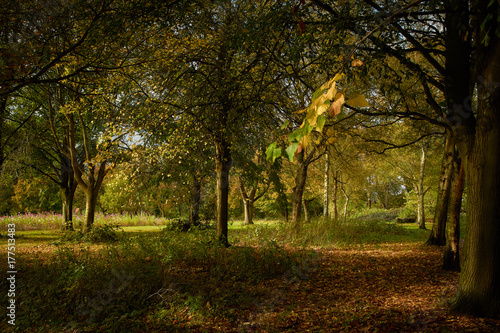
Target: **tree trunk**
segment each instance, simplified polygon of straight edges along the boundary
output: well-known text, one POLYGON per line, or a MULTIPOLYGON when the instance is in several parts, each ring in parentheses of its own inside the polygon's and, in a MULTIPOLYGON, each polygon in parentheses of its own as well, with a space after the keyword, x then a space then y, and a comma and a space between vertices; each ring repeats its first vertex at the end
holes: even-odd
POLYGON ((82 233, 87 233, 92 230, 94 224, 95 218, 95 212, 97 200, 97 195, 95 195, 95 191, 90 187, 85 191, 86 199, 86 203, 85 220, 82 229, 82 233))
POLYGON ((384 194, 385 194, 384 202, 383 207, 384 205, 384 209, 389 209, 389 184, 387 184, 385 188, 384 194))
POLYGON ((500 8, 500 4, 496 1, 483 0, 476 3, 475 12, 477 25, 483 25, 477 28, 475 38, 478 44, 476 48, 477 62, 476 79, 478 102, 476 123, 471 113, 466 113, 471 119, 464 119, 463 136, 458 138, 460 153, 466 168, 466 177, 468 185, 467 198, 467 232, 464 245, 464 260, 460 277, 458 291, 452 301, 451 309, 459 312, 488 317, 497 317, 500 313, 500 253, 500 89, 500 38, 494 33, 499 24, 495 18, 500 8), (495 13, 494 19, 488 20, 486 16, 495 13), (487 44, 485 43, 486 33, 490 37, 487 44))
POLYGON ((216 181, 217 185, 216 189, 217 203, 217 213, 216 236, 219 241, 225 246, 230 246, 228 239, 228 208, 229 186, 229 174, 232 161, 230 149, 228 142, 222 138, 216 144, 216 175, 217 179, 216 181))
MULTIPOLYGON (((89 232, 93 227, 95 216, 95 210, 98 196, 101 185, 108 171, 106 167, 106 160, 102 160, 98 165, 92 163, 88 148, 85 147, 87 164, 86 168, 78 164, 75 139, 76 129, 74 115, 69 113, 66 117, 69 124, 69 146, 72 169, 73 169, 74 176, 78 183, 84 190, 86 197, 86 214, 85 221, 82 227, 82 232, 85 233, 89 232), (86 173, 85 181, 83 176, 84 172, 86 173)), ((79 115, 80 117, 84 141, 84 146, 86 146, 85 139, 87 136, 81 115, 79 115)))
POLYGON ((418 196, 418 210, 417 221, 420 229, 426 229, 425 220, 425 200, 424 179, 425 175, 426 153, 426 148, 423 144, 421 148, 422 150, 422 154, 420 166, 419 178, 418 191, 417 190, 418 196))
POLYGON ((245 199, 247 200, 243 200, 244 208, 244 225, 249 225, 254 224, 253 221, 253 210, 254 208, 253 201, 249 199, 245 199))
POLYGON ((74 199, 75 192, 77 188, 78 183, 74 180, 74 172, 71 165, 71 159, 62 155, 62 164, 60 172, 60 182, 59 182, 62 204, 62 230, 73 231, 74 229, 72 218, 73 203, 74 199))
POLYGON ((488 120, 482 117, 479 121, 474 149, 466 161, 468 186, 467 199, 467 233, 464 246, 464 261, 457 294, 452 303, 452 309, 457 311, 480 316, 494 317, 500 315, 500 260, 500 122, 500 99, 498 99, 488 107, 485 102, 480 100, 480 109, 490 109, 488 120))
POLYGON ((1 174, 5 160, 4 146, 5 144, 3 141, 3 137, 4 133, 3 133, 5 125, 5 116, 7 112, 7 101, 8 97, 6 96, 1 96, 0 99, 0 174, 1 174))
POLYGON ((253 217, 255 197, 258 184, 256 181, 250 190, 250 191, 247 195, 246 190, 246 189, 242 179, 239 179, 239 187, 242 200, 244 208, 244 225, 248 225, 253 224, 253 217))
POLYGON ((325 154, 325 159, 324 180, 324 187, 323 214, 323 218, 326 219, 329 217, 329 202, 330 204, 329 195, 329 191, 330 169, 330 160, 328 150, 325 154))
POLYGON ((314 199, 303 199, 303 204, 302 202, 304 213, 304 222, 306 222, 306 223, 310 221, 309 208, 309 203, 314 199))
POLYGON ((202 186, 201 179, 197 177, 197 176, 193 174, 193 182, 191 192, 192 197, 191 200, 190 210, 189 223, 192 225, 199 225, 199 213, 201 197, 201 192, 202 186))
POLYGON ((462 199, 465 182, 465 174, 463 165, 458 157, 456 168, 458 171, 455 181, 455 190, 452 211, 452 224, 448 228, 448 238, 443 260, 443 269, 451 271, 460 271, 459 247, 460 233, 460 215, 462 199))
POLYGON ((344 211, 343 216, 343 222, 346 223, 348 210, 348 207, 350 199, 349 195, 346 192, 343 186, 342 185, 341 189, 344 195, 345 199, 344 211))
POLYGON ((92 230, 94 224, 95 218, 95 214, 97 201, 100 189, 105 176, 107 172, 106 167, 106 162, 102 161, 96 173, 95 167, 90 167, 87 175, 88 181, 84 189, 86 197, 86 204, 85 221, 82 228, 82 231, 84 234, 92 230))
POLYGON ((332 201, 332 213, 334 221, 337 221, 338 217, 337 196, 338 198, 338 176, 339 172, 335 170, 333 180, 334 181, 333 185, 332 201))
POLYGON ((77 187, 75 181, 73 186, 73 183, 69 186, 64 188, 61 187, 60 190, 62 202, 62 220, 63 218, 62 227, 62 231, 73 231, 74 229, 72 218, 72 215, 74 196, 77 187))
POLYGON ((451 133, 447 130, 444 155, 442 160, 440 178, 432 229, 429 238, 426 243, 428 245, 442 246, 446 244, 446 226, 448 215, 450 200, 454 167, 455 151, 455 144, 451 133))
POLYGON ((308 164, 304 160, 304 150, 299 155, 297 159, 298 165, 297 175, 295 179, 295 186, 293 192, 292 215, 292 224, 297 227, 300 222, 303 193, 305 188, 307 178, 308 164))

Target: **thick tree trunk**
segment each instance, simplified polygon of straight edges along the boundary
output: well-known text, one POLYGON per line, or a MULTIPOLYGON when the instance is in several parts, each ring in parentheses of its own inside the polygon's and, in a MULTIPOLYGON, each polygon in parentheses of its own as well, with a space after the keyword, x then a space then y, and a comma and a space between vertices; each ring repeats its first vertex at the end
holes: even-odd
POLYGON ((441 171, 438 191, 432 229, 429 238, 426 243, 427 245, 444 246, 446 243, 446 226, 448 215, 450 200, 452 184, 454 166, 455 150, 455 146, 453 138, 450 132, 447 131, 444 154, 441 165, 441 171))
POLYGON ((97 202, 100 189, 105 176, 107 172, 106 167, 106 163, 104 160, 99 166, 97 172, 95 172, 95 167, 91 167, 88 171, 87 177, 88 181, 84 189, 86 197, 86 205, 85 220, 82 229, 82 231, 84 234, 92 230, 94 224, 96 207, 97 202))
MULTIPOLYGON (((476 79, 478 100, 477 118, 464 119, 463 137, 458 137, 461 156, 466 168, 466 177, 468 185, 467 198, 467 232, 464 245, 464 259, 457 293, 452 301, 451 309, 457 311, 480 316, 495 317, 500 316, 500 172, 500 38, 494 33, 500 23, 494 18, 500 9, 500 4, 496 1, 483 0, 476 3, 475 12, 477 25, 483 25, 477 28, 475 38, 478 44, 476 49, 477 61, 476 79), (493 19, 487 20, 487 15, 495 13, 493 19), (487 34, 489 38, 487 45, 485 42, 487 34)), ((470 113, 466 113, 470 117, 474 116, 470 113)))
POLYGON ((459 243, 460 237, 460 215, 462 199, 465 183, 465 171, 460 159, 457 159, 456 168, 458 171, 455 181, 455 188, 452 212, 452 222, 448 229, 448 238, 443 260, 443 269, 451 271, 460 271, 459 243))
POLYGON ((61 188, 60 189, 62 204, 62 231, 73 231, 74 229, 72 218, 73 203, 74 199, 74 195, 76 190, 76 186, 72 185, 72 186, 61 188))
POLYGON ((229 174, 232 162, 230 148, 228 143, 225 139, 222 139, 218 142, 216 142, 216 181, 217 213, 216 236, 219 241, 225 246, 229 246, 228 235, 228 208, 229 186, 229 174))
POLYGON ((302 151, 297 159, 298 163, 298 167, 297 174, 295 180, 295 186, 293 191, 292 214, 292 224, 297 227, 300 222, 301 214, 302 200, 307 178, 308 164, 304 162, 304 152, 302 151))
POLYGON ((452 304, 452 309, 461 312, 482 316, 494 317, 500 315, 500 260, 500 118, 500 99, 488 107, 484 101, 480 101, 481 107, 490 109, 488 120, 482 117, 479 121, 474 149, 467 159, 467 178, 468 182, 467 203, 467 232, 464 247, 464 261, 457 294, 452 304))
POLYGON ((202 186, 201 179, 195 175, 193 175, 193 182, 191 192, 191 201, 190 210, 189 223, 192 225, 199 225, 199 214, 201 198, 201 192, 202 186))
POLYGON ((329 204, 330 202, 329 197, 330 169, 330 160, 328 150, 325 154, 325 159, 324 180, 324 185, 323 193, 324 191, 323 200, 323 218, 326 219, 329 217, 329 204))
POLYGON ((418 192, 417 190, 418 196, 418 209, 417 222, 420 229, 426 229, 425 220, 425 200, 424 179, 425 175, 426 153, 426 148, 423 144, 421 148, 422 149, 422 153, 420 167, 419 177, 418 192))
POLYGON ((253 219, 253 211, 254 209, 253 200, 247 199, 245 200, 243 200, 244 208, 244 225, 249 225, 254 224, 253 219))
POLYGON ((97 196, 94 190, 90 188, 85 192, 86 198, 86 203, 85 220, 82 229, 82 233, 87 233, 91 231, 93 227, 95 219, 95 213, 97 201, 97 196))

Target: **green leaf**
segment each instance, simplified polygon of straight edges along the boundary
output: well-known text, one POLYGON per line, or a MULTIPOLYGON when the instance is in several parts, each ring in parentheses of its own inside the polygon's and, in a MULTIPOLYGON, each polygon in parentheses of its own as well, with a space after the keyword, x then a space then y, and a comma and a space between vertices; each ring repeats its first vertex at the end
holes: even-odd
POLYGON ((313 128, 307 119, 305 119, 301 127, 298 129, 292 132, 288 137, 288 141, 291 142, 297 142, 301 140, 304 136, 308 135, 312 132, 313 128))
POLYGON ((325 90, 323 87, 321 87, 315 91, 312 96, 311 100, 313 101, 315 100, 323 94, 325 90))
POLYGON ((290 121, 286 120, 281 127, 280 130, 284 130, 289 124, 289 122, 290 121))
POLYGON ((277 148, 276 146, 276 142, 270 144, 266 150, 266 156, 268 161, 272 161, 274 164, 274 162, 276 159, 276 158, 280 157, 282 153, 281 148, 277 148))
POLYGON ((289 145, 290 146, 286 148, 285 153, 284 155, 288 158, 290 162, 293 162, 294 157, 299 145, 299 143, 297 142, 293 142, 289 145))
POLYGON ((321 115, 317 118, 317 122, 316 129, 318 132, 322 132, 324 125, 326 121, 326 117, 322 115, 321 115))

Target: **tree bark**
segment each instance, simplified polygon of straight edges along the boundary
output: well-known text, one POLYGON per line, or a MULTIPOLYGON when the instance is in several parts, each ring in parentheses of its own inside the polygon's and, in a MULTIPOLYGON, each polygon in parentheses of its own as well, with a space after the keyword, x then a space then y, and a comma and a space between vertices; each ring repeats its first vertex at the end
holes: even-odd
POLYGON ((350 202, 350 197, 345 190, 343 186, 341 186, 341 189, 344 195, 345 199, 344 211, 343 216, 343 222, 346 223, 348 210, 349 200, 350 202))
POLYGON ((72 214, 74 197, 76 189, 78 184, 74 177, 74 172, 71 165, 71 159, 63 154, 61 154, 61 167, 59 171, 59 184, 62 203, 62 231, 73 231, 74 229, 72 218, 73 218, 72 214))
POLYGON ((295 180, 295 186, 293 191, 292 214, 292 224, 297 227, 300 222, 301 214, 302 200, 307 178, 307 174, 309 163, 305 160, 304 155, 306 154, 302 150, 297 157, 298 166, 297 173, 295 180))
POLYGON ((384 201, 384 205, 383 203, 384 209, 389 209, 389 184, 387 184, 385 188, 384 195, 385 196, 384 201))
POLYGON ((337 221, 338 217, 337 196, 338 198, 338 176, 339 172, 335 170, 333 180, 332 199, 332 213, 334 221, 337 221))
POLYGON ((448 238, 443 260, 443 269, 451 271, 460 271, 459 243, 460 239, 460 216, 461 206, 465 182, 465 171, 460 159, 458 157, 455 169, 458 170, 455 181, 455 188, 452 212, 452 222, 448 229, 448 238))
POLYGON ((495 16, 500 9, 500 4, 496 1, 483 0, 475 2, 476 30, 475 39, 477 43, 475 53, 477 57, 476 81, 478 99, 477 118, 465 108, 465 116, 460 124, 457 124, 457 130, 461 135, 457 140, 462 160, 465 164, 468 187, 467 198, 467 232, 464 244, 464 260, 460 277, 458 290, 451 303, 451 309, 459 312, 488 317, 497 317, 500 313, 500 252, 500 86, 500 38, 493 32, 500 28, 495 16), (496 13, 491 20, 486 20, 489 13, 496 13), (488 43, 485 42, 488 35, 488 43))
POLYGON ((85 221, 82 228, 82 231, 84 234, 92 230, 94 224, 95 218, 95 214, 97 201, 100 189, 105 176, 107 172, 106 167, 106 161, 103 161, 99 166, 96 173, 95 167, 89 168, 87 176, 88 180, 86 186, 83 186, 86 197, 86 204, 85 221))
POLYGON ((62 202, 62 217, 63 221, 62 226, 62 230, 70 231, 74 231, 72 211, 73 209, 74 195, 77 187, 77 183, 73 181, 66 187, 61 187, 60 190, 62 202))
POLYGON ((418 191, 417 190, 418 198, 418 210, 417 221, 420 229, 426 229, 425 220, 425 199, 424 180, 425 174, 426 154, 427 154, 425 145, 422 145, 421 149, 422 151, 419 176, 418 191))
POLYGON ((229 186, 229 176, 232 160, 229 144, 223 137, 216 144, 216 175, 217 179, 216 181, 217 185, 216 189, 217 195, 217 213, 216 236, 219 241, 226 247, 230 246, 228 239, 228 208, 229 186))
POLYGON ((445 246, 446 242, 446 226, 450 202, 454 166, 455 152, 455 145, 451 132, 447 131, 445 146, 445 149, 441 165, 441 170, 434 217, 432 229, 429 237, 425 245, 445 246))
POLYGON ((303 204, 304 216, 304 222, 308 222, 310 221, 309 208, 309 203, 314 199, 303 199, 302 206, 303 204))
POLYGON ((199 225, 199 214, 201 198, 201 194, 202 184, 201 180, 197 175, 193 174, 193 182, 191 192, 191 196, 190 214, 189 221, 190 225, 199 225))
POLYGON ((255 197, 257 186, 256 182, 250 190, 249 194, 246 193, 246 189, 242 180, 241 178, 239 181, 239 187, 242 200, 244 208, 244 225, 248 225, 253 224, 253 216, 255 197))
POLYGON ((323 212, 323 218, 326 219, 329 217, 329 202, 330 204, 329 195, 330 171, 330 160, 328 150, 325 154, 325 162, 324 177, 324 181, 323 212))
POLYGON ((7 108, 7 101, 8 97, 6 96, 1 96, 0 99, 0 174, 1 174, 5 160, 4 145, 3 139, 5 123, 5 116, 7 112, 6 110, 7 108))

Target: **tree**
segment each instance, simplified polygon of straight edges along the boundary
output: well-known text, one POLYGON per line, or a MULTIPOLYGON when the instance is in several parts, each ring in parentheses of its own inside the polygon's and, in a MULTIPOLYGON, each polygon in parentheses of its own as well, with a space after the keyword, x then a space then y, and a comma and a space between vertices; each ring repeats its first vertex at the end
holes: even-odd
MULTIPOLYGON (((456 83, 458 73, 451 74, 451 70, 457 70, 462 56, 450 55, 449 63, 450 77, 449 88, 455 91, 449 95, 449 111, 457 138, 459 152, 466 169, 466 177, 468 184, 467 209, 467 233, 464 246, 465 258, 459 284, 459 289, 452 303, 453 310, 479 315, 495 317, 500 313, 500 286, 496 283, 500 278, 500 226, 498 222, 500 218, 500 206, 497 201, 500 196, 500 42, 500 3, 493 1, 478 1, 470 3, 471 12, 467 10, 468 1, 451 1, 450 5, 453 10, 449 15, 447 22, 449 26, 448 32, 450 52, 455 51, 454 46, 459 46, 471 41, 462 37, 461 24, 468 24, 472 21, 475 45, 473 75, 465 74, 463 86, 456 83), (475 84, 477 91, 477 111, 470 107, 470 83, 475 84), (465 12, 457 13, 455 10, 464 8, 465 12)), ((469 58, 464 59, 469 68, 469 58)), ((466 44, 466 50, 471 48, 466 44)), ((459 71, 463 72, 463 66, 459 71)))
POLYGON ((36 153, 34 156, 38 157, 29 165, 39 173, 47 177, 59 187, 62 205, 62 230, 73 230, 72 216, 74 195, 78 184, 75 179, 70 156, 69 143, 69 134, 67 126, 64 125, 64 117, 59 111, 60 108, 70 101, 72 93, 61 86, 48 84, 44 86, 30 87, 25 89, 25 92, 31 96, 40 106, 37 114, 28 125, 36 139, 31 141, 31 145, 36 153))
POLYGON ((202 129, 213 145, 216 176, 217 214, 217 224, 216 237, 227 246, 228 220, 229 175, 233 162, 235 149, 246 144, 246 138, 255 136, 277 117, 276 97, 287 73, 279 69, 274 60, 272 51, 278 50, 285 43, 279 38, 259 38, 264 35, 272 36, 278 31, 288 30, 285 20, 289 14, 283 11, 284 5, 280 3, 258 3, 247 1, 209 1, 201 3, 190 12, 186 13, 186 23, 170 27, 171 51, 165 53, 165 62, 158 72, 159 76, 163 77, 161 91, 155 91, 156 96, 161 95, 162 103, 169 108, 168 112, 182 121, 187 120, 192 121, 192 125, 202 129))

